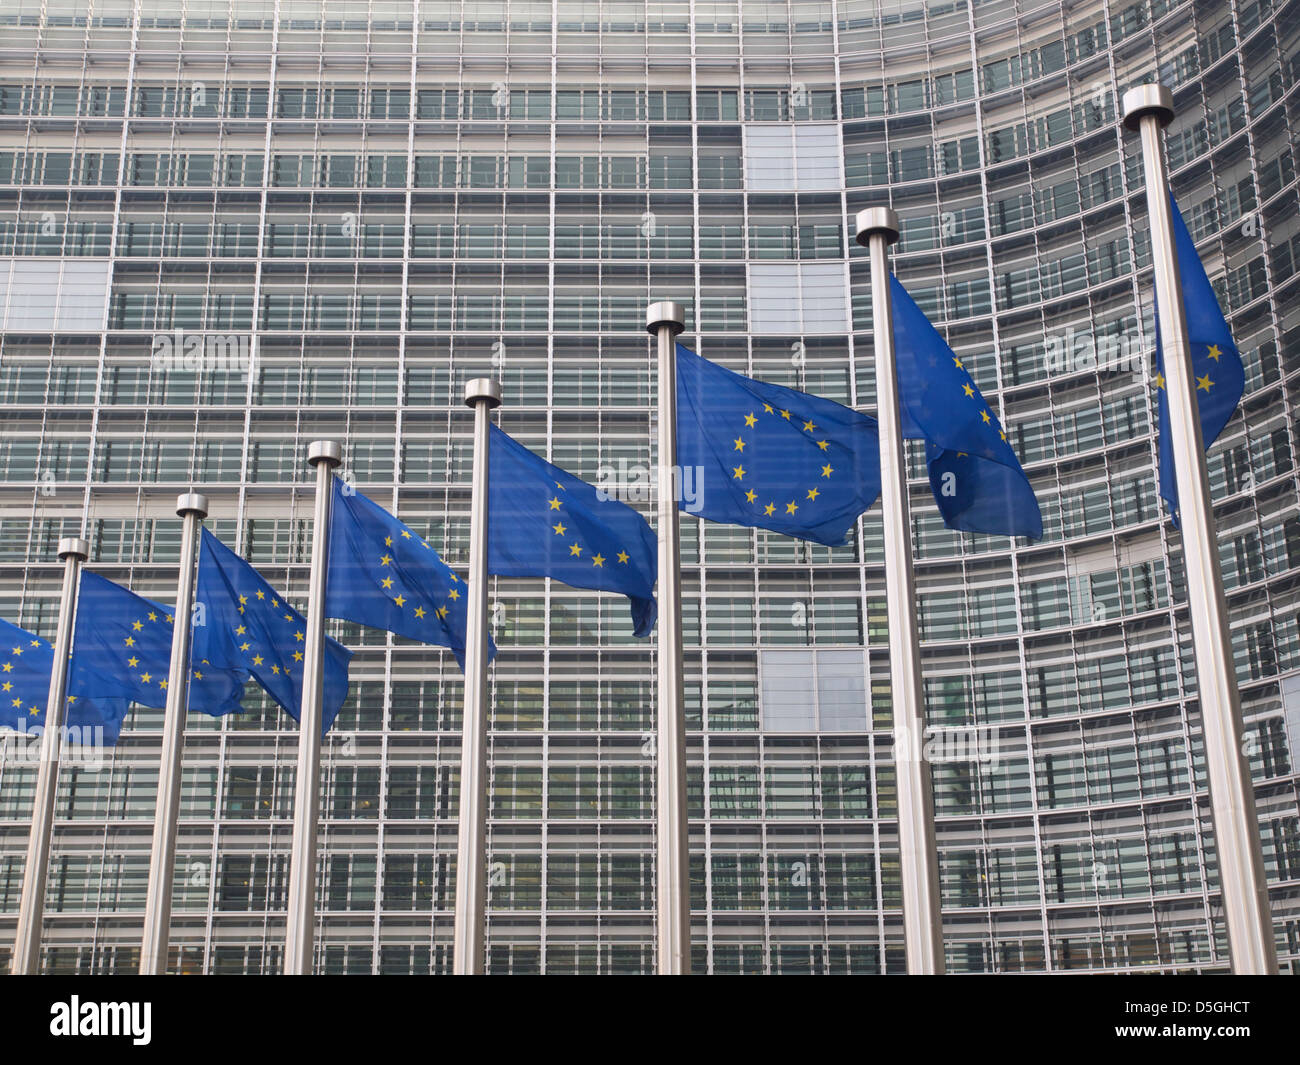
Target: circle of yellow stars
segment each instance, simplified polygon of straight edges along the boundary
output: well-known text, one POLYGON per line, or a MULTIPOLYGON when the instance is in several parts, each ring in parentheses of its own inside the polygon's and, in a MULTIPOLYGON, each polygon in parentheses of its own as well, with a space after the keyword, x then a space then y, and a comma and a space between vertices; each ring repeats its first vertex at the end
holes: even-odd
MULTIPOLYGON (((134 671, 140 667, 140 658, 133 652, 138 641, 132 633, 142 632, 146 621, 159 624, 161 618, 163 623, 170 624, 174 623, 174 615, 165 612, 160 615, 156 610, 149 610, 144 619, 138 618, 131 623, 131 632, 124 639, 124 644, 130 653, 126 660, 127 667, 134 671)), ((156 683, 161 690, 166 690, 169 682, 167 676, 156 677, 146 669, 136 675, 142 684, 149 685, 156 683)), ((196 680, 202 680, 202 672, 196 670, 193 675, 196 680)))
MULTIPOLYGON (((777 516, 779 506, 783 506, 782 516, 794 517, 801 506, 816 502, 822 494, 822 487, 815 486, 807 490, 804 499, 792 499, 781 504, 769 497, 767 502, 761 504, 759 494, 752 488, 746 488, 745 499, 752 505, 759 506, 767 517, 777 516)), ((745 479, 751 473, 743 465, 744 450, 754 441, 747 440, 741 435, 733 440, 733 449, 740 457, 740 463, 732 468, 732 479, 744 485, 745 479)), ((818 427, 812 420, 803 420, 801 431, 809 437, 823 453, 828 452, 830 440, 816 437, 818 427)), ((798 425, 789 410, 777 408, 770 404, 763 403, 763 413, 798 425)), ((755 430, 760 417, 753 410, 744 416, 744 428, 739 431, 755 430)), ((828 460, 821 468, 821 478, 830 479, 835 470, 828 460)))
MULTIPOLYGON (((244 638, 239 645, 239 650, 247 655, 251 649, 251 643, 247 638, 247 626, 242 624, 234 628, 234 635, 244 638)), ((291 666, 272 663, 271 670, 273 675, 291 676, 291 666)), ((248 596, 241 594, 239 598, 238 614, 245 615, 248 603, 248 596)), ((259 667, 265 665, 265 656, 259 653, 251 654, 251 664, 259 667)), ((299 649, 292 652, 292 658, 295 663, 303 663, 304 653, 299 649)), ((296 642, 305 643, 305 630, 295 630, 293 634, 296 642)), ((254 594, 258 601, 267 601, 267 593, 265 589, 257 589, 254 594)), ((300 621, 292 612, 287 612, 282 615, 285 621, 292 623, 300 621)), ((281 609, 281 603, 272 595, 268 601, 272 609, 281 609)), ((196 674, 197 678, 201 680, 201 674, 196 674)))
MULTIPOLYGON (((398 609, 403 609, 410 600, 404 593, 391 594, 396 579, 386 574, 377 582, 389 599, 398 609)), ((446 602, 431 610, 417 603, 413 608, 412 613, 415 618, 422 621, 431 613, 442 622, 447 618, 450 610, 446 602)), ((459 579, 453 570, 444 565, 447 577, 452 586, 448 591, 447 599, 452 602, 460 600, 461 593, 458 587, 459 579)), ((396 542, 393 536, 385 536, 384 545, 390 550, 383 553, 378 561, 382 568, 392 567, 395 558, 391 552, 396 542)), ((430 544, 422 538, 412 533, 409 529, 402 528, 398 538, 418 544, 427 550, 432 550, 430 544)))
MULTIPOLYGON (((559 494, 566 491, 565 486, 557 481, 555 495, 548 501, 549 511, 557 512, 557 521, 552 527, 554 535, 567 539, 570 529, 563 522, 563 513, 561 509, 564 501, 559 494)), ((585 547, 575 538, 568 546, 570 556, 581 559, 585 547)), ((599 552, 589 556, 594 568, 604 568, 608 559, 599 552)), ((617 563, 623 565, 629 564, 630 556, 626 551, 620 550, 616 556, 617 563)))
MULTIPOLYGON (((17 645, 10 649, 10 658, 0 666, 0 674, 12 674, 14 670, 14 658, 20 658, 25 650, 23 646, 17 645)), ((45 704, 37 702, 33 702, 28 705, 27 710, 28 715, 34 717, 44 711, 45 704)), ((9 676, 5 676, 0 686, 0 691, 7 693, 14 691, 14 684, 9 676)), ((22 696, 15 696, 11 701, 10 705, 20 712, 24 706, 22 696)), ((32 648, 39 648, 43 645, 41 639, 32 639, 28 646, 32 648)), ((69 695, 66 700, 68 707, 75 703, 77 696, 69 695)))

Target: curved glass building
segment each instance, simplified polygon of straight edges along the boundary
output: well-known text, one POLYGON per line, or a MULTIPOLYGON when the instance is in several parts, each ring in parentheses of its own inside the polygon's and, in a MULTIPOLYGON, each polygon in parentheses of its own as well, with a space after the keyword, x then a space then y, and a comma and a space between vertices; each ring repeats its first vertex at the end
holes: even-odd
MULTIPOLYGON (((174 498, 193 487, 211 496, 213 530, 302 603, 313 492, 306 443, 336 437, 356 485, 423 533, 465 572, 471 454, 464 381, 491 372, 505 385, 499 424, 554 462, 644 508, 656 413, 646 302, 674 298, 689 309, 684 342, 727 367, 874 411, 868 262, 849 231, 857 209, 890 204, 904 220, 894 268, 963 360, 1008 431, 1039 495, 1046 531, 1040 543, 945 531, 914 452, 913 520, 927 705, 930 717, 949 971, 1226 971, 1227 961, 1178 538, 1158 503, 1153 426, 1150 248, 1138 142, 1118 125, 1118 95, 1142 80, 1171 85, 1178 113, 1166 136, 1174 188, 1248 370, 1243 405, 1210 453, 1210 469, 1279 955, 1285 972, 1300 963, 1300 439, 1300 227, 1294 135, 1300 115, 1300 0, 779 0, 552 2, 485 0, 0 0, 0 615, 49 637, 57 613, 59 536, 89 537, 92 568, 153 598, 174 598, 179 537, 174 498)), ((718 973, 877 973, 903 970, 879 508, 840 550, 685 518, 683 540, 695 969, 718 973)), ((654 966, 653 642, 633 639, 625 601, 542 581, 493 580, 489 970, 502 973, 645 972, 654 966)), ((462 683, 449 653, 342 624, 332 631, 354 648, 352 697, 324 750, 317 968, 344 973, 450 971, 462 683)), ((252 688, 243 717, 190 720, 171 950, 178 972, 277 972, 281 964, 297 728, 252 688)), ((43 942, 49 971, 132 971, 137 963, 160 748, 161 712, 137 709, 104 764, 64 767, 43 942)), ((0 965, 13 937, 35 778, 30 763, 0 763, 0 965)))

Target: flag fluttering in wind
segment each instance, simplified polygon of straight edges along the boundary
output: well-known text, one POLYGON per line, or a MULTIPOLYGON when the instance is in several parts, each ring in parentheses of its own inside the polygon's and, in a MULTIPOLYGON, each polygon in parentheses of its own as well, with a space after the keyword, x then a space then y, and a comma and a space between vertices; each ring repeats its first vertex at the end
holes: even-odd
MULTIPOLYGON (((203 527, 195 598, 202 611, 202 624, 195 624, 192 631, 192 659, 245 669, 295 721, 300 718, 304 674, 305 620, 253 567, 203 527)), ((348 696, 348 666, 353 653, 335 639, 326 638, 324 661, 323 731, 328 731, 348 696)))
POLYGON ((930 484, 938 508, 948 528, 981 533, 1038 538, 1042 536, 1042 517, 1036 496, 1001 425, 961 362, 893 274, 889 275, 902 433, 905 439, 925 439, 930 484))
MULTIPOLYGON (((1172 220, 1196 396, 1204 445, 1207 450, 1220 434, 1237 408, 1244 390, 1244 367, 1212 286, 1175 201, 1171 195, 1172 220)), ((1161 496, 1168 502, 1175 527, 1179 522, 1178 496, 1170 430, 1164 359, 1157 314, 1156 319, 1156 386, 1158 401, 1159 486, 1161 496)))
MULTIPOLYGON (((50 643, 7 621, 0 619, 0 726, 26 731, 36 726, 44 726, 55 649, 50 643)), ((123 720, 129 707, 129 700, 119 697, 92 697, 86 692, 68 691, 63 726, 77 731, 83 741, 101 739, 104 745, 114 745, 119 737, 123 720)))
POLYGON ((653 595, 657 564, 657 540, 647 521, 628 504, 606 496, 591 485, 534 454, 494 425, 490 427, 488 573, 516 577, 550 577, 571 586, 623 593, 629 598, 636 637, 647 637, 655 624, 657 608, 653 595))
MULTIPOLYGON (((449 647, 464 669, 467 604, 467 586, 425 540, 390 513, 335 476, 326 583, 325 616, 384 629, 427 644, 449 647)), ((496 647, 489 642, 489 661, 496 647)))
POLYGON ((857 517, 872 506, 880 493, 879 441, 876 420, 833 401, 781 386, 751 379, 716 364, 678 344, 677 349, 677 457, 684 485, 689 476, 698 476, 694 500, 681 499, 680 508, 713 521, 761 528, 831 546, 842 546, 857 517))
MULTIPOLYGON (((68 691, 89 693, 92 697, 119 696, 152 708, 165 708, 169 679, 173 624, 172 608, 140 596, 95 573, 82 570, 68 691)), ((245 671, 223 667, 194 656, 188 690, 188 708, 215 716, 240 711, 243 687, 249 677, 245 671)))

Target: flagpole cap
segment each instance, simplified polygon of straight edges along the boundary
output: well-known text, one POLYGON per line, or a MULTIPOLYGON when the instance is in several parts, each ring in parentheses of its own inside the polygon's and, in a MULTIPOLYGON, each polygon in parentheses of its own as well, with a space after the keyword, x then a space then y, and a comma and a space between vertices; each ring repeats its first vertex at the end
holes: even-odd
POLYGON ((340 464, 342 457, 342 447, 337 441, 329 440, 317 440, 308 445, 307 460, 309 464, 315 466, 321 463, 326 463, 331 468, 340 464))
POLYGON ((646 328, 652 334, 657 334, 661 326, 668 325, 674 337, 684 331, 685 321, 685 312, 682 305, 673 301, 662 301, 649 305, 647 311, 646 328))
POLYGON ((85 561, 89 554, 89 544, 87 540, 75 537, 61 538, 58 544, 57 552, 59 559, 64 560, 72 556, 79 561, 85 561))
POLYGON ((477 378, 468 381, 466 385, 464 401, 466 405, 473 408, 481 402, 486 403, 488 409, 493 409, 501 405, 503 401, 503 394, 502 387, 499 381, 493 378, 477 378))
POLYGON ((1172 92, 1167 86, 1157 83, 1149 83, 1133 87, 1124 93, 1121 106, 1123 124, 1129 131, 1137 131, 1140 127, 1140 121, 1143 116, 1154 114, 1162 127, 1169 125, 1175 114, 1172 92))
POLYGON ((868 247, 873 234, 880 233, 884 235, 887 244, 892 244, 898 240, 900 233, 900 223, 898 214, 892 209, 885 207, 871 207, 858 212, 856 216, 856 241, 864 247, 868 247))
POLYGON ((182 517, 192 513, 200 519, 206 518, 209 510, 209 501, 206 495, 198 493, 186 493, 177 496, 176 510, 177 514, 182 517))

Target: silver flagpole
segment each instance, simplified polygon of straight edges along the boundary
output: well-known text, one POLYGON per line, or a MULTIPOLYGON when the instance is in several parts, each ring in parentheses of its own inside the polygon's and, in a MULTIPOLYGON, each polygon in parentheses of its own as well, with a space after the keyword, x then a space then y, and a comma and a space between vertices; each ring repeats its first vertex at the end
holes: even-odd
POLYGON ((182 544, 162 744, 162 750, 139 971, 141 975, 158 975, 166 972, 170 927, 171 909, 189 683, 191 671, 191 628, 199 525, 208 513, 208 497, 195 493, 179 495, 176 510, 183 520, 182 544))
POLYGON ((58 546, 58 557, 65 563, 57 629, 32 817, 11 971, 15 975, 37 974, 40 970, 40 947, 47 879, 65 715, 67 676, 81 565, 89 555, 89 542, 80 538, 62 538, 58 546))
POLYGON ((647 308, 647 330, 657 337, 658 423, 657 533, 658 541, 658 682, 656 787, 656 893, 658 972, 662 975, 690 975, 691 965, 690 905, 681 603, 680 544, 677 485, 676 394, 675 337, 684 330, 685 310, 676 302, 656 302, 647 308))
POLYGON ((899 238, 899 216, 889 208, 871 208, 857 213, 857 240, 870 251, 874 355, 880 443, 881 489, 894 746, 896 764, 902 904, 907 967, 910 974, 943 974, 945 967, 931 771, 923 752, 925 723, 905 461, 901 430, 889 280, 888 246, 899 238))
POLYGON ((1161 130, 1174 116, 1172 92, 1163 85, 1149 84, 1130 89, 1123 97, 1123 124, 1141 135, 1158 310, 1187 585, 1210 799, 1226 927, 1233 971, 1238 974, 1277 974, 1278 968, 1253 787, 1243 745, 1244 729, 1209 489, 1203 438, 1194 386, 1191 353, 1180 283, 1161 130))
POLYGON ((294 826, 289 879, 284 968, 285 975, 309 975, 313 970, 317 849, 320 786, 319 763, 322 743, 325 598, 333 489, 332 470, 341 463, 342 449, 336 441, 321 440, 309 444, 307 460, 317 470, 313 541, 304 653, 304 667, 294 812, 294 826))
POLYGON ((502 403, 502 386, 495 379, 481 378, 467 382, 464 402, 474 410, 474 436, 464 693, 453 950, 453 972, 457 975, 482 975, 485 969, 485 913, 487 890, 486 827, 487 815, 487 746, 488 736, 487 681, 488 637, 487 584, 490 411, 502 403))

